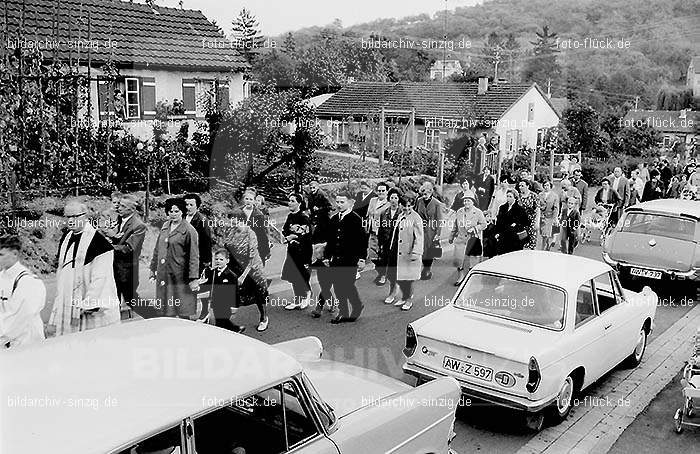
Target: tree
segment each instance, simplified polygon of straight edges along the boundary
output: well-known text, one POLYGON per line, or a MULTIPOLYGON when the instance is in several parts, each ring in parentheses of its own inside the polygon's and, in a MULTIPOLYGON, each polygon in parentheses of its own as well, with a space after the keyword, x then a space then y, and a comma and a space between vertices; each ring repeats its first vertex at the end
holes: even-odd
POLYGON ((683 87, 679 89, 670 87, 667 85, 661 88, 658 92, 656 102, 656 109, 661 110, 668 110, 675 111, 685 109, 691 109, 693 105, 693 96, 692 89, 683 87))
POLYGON ((252 58, 253 50, 258 49, 262 46, 264 38, 259 31, 259 23, 253 14, 244 7, 232 22, 232 36, 235 46, 241 49, 249 60, 252 58))
POLYGON ((652 127, 646 124, 634 125, 621 128, 613 141, 613 152, 619 156, 642 157, 648 157, 655 149, 657 144, 660 139, 660 133, 652 127))
POLYGON ((560 143, 560 153, 574 154, 581 152, 582 157, 593 158, 604 158, 608 157, 604 137, 601 132, 598 113, 589 105, 586 102, 577 100, 563 114, 562 122, 565 132, 563 139, 560 143))
POLYGON ((527 59, 523 69, 522 77, 524 82, 536 82, 542 86, 546 86, 549 80, 558 80, 561 73, 561 68, 557 62, 556 56, 559 51, 557 48, 557 33, 550 33, 548 25, 544 25, 541 31, 536 32, 537 40, 529 42, 533 45, 532 53, 527 59))
POLYGON ((284 41, 282 45, 282 51, 290 55, 295 53, 296 51, 296 42, 294 36, 290 31, 285 37, 284 41))

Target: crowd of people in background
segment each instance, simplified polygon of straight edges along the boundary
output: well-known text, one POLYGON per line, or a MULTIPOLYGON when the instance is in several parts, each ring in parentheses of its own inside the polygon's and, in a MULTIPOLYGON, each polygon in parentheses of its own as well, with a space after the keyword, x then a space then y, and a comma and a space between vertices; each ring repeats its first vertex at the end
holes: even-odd
POLYGON ((212 324, 240 333, 246 329, 235 322, 238 309, 255 304, 259 313, 258 332, 268 329, 269 284, 264 267, 271 256, 270 232, 278 230, 287 252, 280 279, 290 282, 294 296, 284 305, 286 310, 313 308, 310 315, 319 319, 328 310, 331 324, 355 322, 365 306, 356 284, 362 270, 371 262, 375 271, 374 285, 388 287, 384 303, 408 312, 412 307, 415 282, 433 279, 433 261, 443 257, 443 238, 453 247, 454 284, 459 286, 470 269, 488 257, 524 249, 540 249, 572 254, 579 243, 584 216, 603 217, 613 226, 627 206, 660 198, 695 198, 700 186, 700 171, 695 160, 656 158, 648 163, 643 162, 627 176, 619 166, 594 186, 599 187, 593 195, 575 156, 561 164, 562 176, 558 184, 545 177, 538 181, 526 168, 497 181, 487 166, 478 176, 461 179, 459 192, 448 202, 430 180, 422 183, 418 192, 402 191, 393 179, 372 184, 361 180, 358 193, 340 192, 331 199, 315 179, 308 184, 308 192, 288 195, 289 213, 281 230, 271 227, 265 198, 253 188, 245 189, 239 206, 231 216, 231 229, 217 246, 208 221, 200 210, 203 200, 195 193, 165 201, 166 220, 159 231, 150 262, 150 282, 155 288, 155 299, 144 300, 138 295, 140 259, 147 227, 138 214, 139 201, 132 194, 113 193, 112 208, 102 213, 95 227, 86 204, 77 199, 69 199, 63 208, 67 227, 58 245, 55 300, 46 327, 39 316, 46 299, 45 285, 20 262, 21 240, 12 236, 0 237, 0 346, 10 348, 52 336, 87 330, 120 322, 124 311, 136 310, 145 317, 158 316, 175 317, 212 324), (315 270, 320 290, 314 298, 310 279, 315 270))

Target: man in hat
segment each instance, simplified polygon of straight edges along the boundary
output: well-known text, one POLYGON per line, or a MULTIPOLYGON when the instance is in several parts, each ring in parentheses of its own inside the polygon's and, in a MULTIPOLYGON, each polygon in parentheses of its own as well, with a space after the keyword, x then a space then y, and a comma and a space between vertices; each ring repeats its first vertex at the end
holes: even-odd
POLYGON ((70 199, 64 209, 68 229, 59 243, 56 297, 48 325, 48 332, 60 335, 97 328, 120 322, 120 303, 117 293, 113 269, 114 249, 107 239, 91 225, 88 219, 88 210, 85 204, 76 199, 70 199))

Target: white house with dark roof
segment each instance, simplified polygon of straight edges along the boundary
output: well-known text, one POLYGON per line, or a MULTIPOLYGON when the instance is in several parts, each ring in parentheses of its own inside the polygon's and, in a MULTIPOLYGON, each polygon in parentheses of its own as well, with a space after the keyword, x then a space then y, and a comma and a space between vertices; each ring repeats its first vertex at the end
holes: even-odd
MULTIPOLYGON (((535 148, 547 129, 558 125, 560 116, 546 95, 536 84, 520 84, 510 83, 489 85, 485 77, 479 83, 381 82, 356 82, 341 89, 318 107, 316 113, 321 125, 331 142, 340 145, 371 140, 376 141, 376 134, 372 134, 383 107, 385 122, 385 147, 390 150, 399 146, 401 142, 415 143, 417 147, 436 150, 444 147, 445 141, 467 135, 497 137, 501 154, 505 155, 524 147, 535 148), (405 130, 414 115, 415 137, 407 137, 405 130)), ((366 144, 369 149, 378 150, 377 143, 366 144)))
POLYGON ((247 87, 243 76, 249 65, 242 53, 224 38, 219 31, 200 11, 147 5, 116 0, 4 0, 9 20, 8 39, 16 35, 23 2, 25 6, 24 41, 18 45, 29 43, 54 43, 44 53, 44 58, 77 62, 85 73, 90 61, 90 101, 94 123, 101 121, 116 124, 142 138, 151 137, 157 102, 165 102, 172 105, 176 99, 181 106, 168 121, 170 131, 177 130, 181 121, 192 122, 203 119, 208 103, 215 103, 220 109, 236 104, 247 96, 247 87), (118 69, 119 77, 115 80, 108 80, 101 69, 106 62, 112 62, 118 69))

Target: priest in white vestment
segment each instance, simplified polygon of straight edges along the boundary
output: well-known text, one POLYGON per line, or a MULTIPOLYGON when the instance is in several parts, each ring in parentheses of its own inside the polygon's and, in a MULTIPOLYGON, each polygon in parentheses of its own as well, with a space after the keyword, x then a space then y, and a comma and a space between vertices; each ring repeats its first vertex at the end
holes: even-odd
POLYGON ((101 327, 120 322, 120 302, 117 293, 113 269, 114 250, 108 240, 88 222, 86 205, 79 201, 73 200, 67 203, 64 210, 64 215, 68 220, 68 230, 61 240, 59 247, 57 279, 57 294, 49 322, 48 332, 60 335, 101 327))

